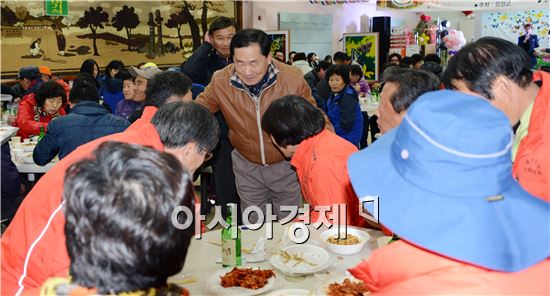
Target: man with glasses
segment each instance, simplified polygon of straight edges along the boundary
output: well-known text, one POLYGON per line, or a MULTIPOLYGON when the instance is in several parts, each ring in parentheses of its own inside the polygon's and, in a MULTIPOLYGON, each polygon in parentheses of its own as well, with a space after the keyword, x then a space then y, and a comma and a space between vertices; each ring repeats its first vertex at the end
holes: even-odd
MULTIPOLYGON (((198 168, 216 145, 218 140, 219 128, 216 119, 203 107, 195 103, 176 101, 161 106, 150 122, 142 122, 139 127, 117 134, 101 138, 81 146, 62 160, 44 176, 40 180, 26 197, 9 227, 2 237, 2 294, 9 295, 19 294, 30 289, 38 287, 51 276, 67 276, 70 261, 65 247, 63 204, 62 198, 65 170, 74 163, 83 159, 92 157, 93 151, 101 144, 108 141, 114 141, 141 145, 172 154, 192 173, 198 168)), ((124 178, 120 176, 120 182, 124 182, 124 178)))

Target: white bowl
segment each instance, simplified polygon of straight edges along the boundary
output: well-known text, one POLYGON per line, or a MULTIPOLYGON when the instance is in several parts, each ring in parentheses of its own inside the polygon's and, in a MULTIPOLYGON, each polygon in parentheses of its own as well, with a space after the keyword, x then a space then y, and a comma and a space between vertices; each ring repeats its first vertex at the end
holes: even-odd
MULTIPOLYGON (((347 227, 347 235, 351 234, 358 237, 361 243, 350 245, 343 245, 335 244, 328 242, 328 238, 334 236, 338 234, 338 229, 336 228, 327 230, 321 233, 320 238, 325 245, 328 250, 336 254, 344 255, 348 255, 355 254, 361 251, 364 246, 370 239, 370 235, 366 232, 357 228, 347 227)), ((340 230, 341 237, 343 234, 343 230, 340 230)))

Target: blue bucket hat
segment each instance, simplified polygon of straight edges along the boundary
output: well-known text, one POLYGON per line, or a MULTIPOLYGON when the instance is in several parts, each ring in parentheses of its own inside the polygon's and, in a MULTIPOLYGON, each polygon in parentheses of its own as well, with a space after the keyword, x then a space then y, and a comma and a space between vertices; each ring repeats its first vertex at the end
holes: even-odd
POLYGON ((352 185, 360 200, 368 200, 378 195, 378 216, 381 223, 405 240, 419 247, 450 258, 492 270, 514 272, 527 268, 550 256, 550 204, 539 198, 529 194, 512 178, 511 148, 513 141, 513 135, 508 118, 484 99, 449 90, 429 92, 420 97, 408 110, 400 126, 386 134, 366 149, 352 155, 348 160, 348 168, 352 185))

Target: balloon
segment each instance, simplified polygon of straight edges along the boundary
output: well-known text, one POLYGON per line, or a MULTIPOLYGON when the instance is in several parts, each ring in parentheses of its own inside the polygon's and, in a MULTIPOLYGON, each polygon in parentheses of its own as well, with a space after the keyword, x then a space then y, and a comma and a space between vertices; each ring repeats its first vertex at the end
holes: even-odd
POLYGON ((461 31, 453 29, 449 30, 448 35, 443 38, 444 43, 447 48, 452 51, 457 51, 461 48, 466 44, 466 40, 462 31, 461 31))
POLYGON ((418 37, 418 44, 421 45, 426 45, 428 44, 430 39, 429 36, 428 36, 424 33, 422 34, 418 37))

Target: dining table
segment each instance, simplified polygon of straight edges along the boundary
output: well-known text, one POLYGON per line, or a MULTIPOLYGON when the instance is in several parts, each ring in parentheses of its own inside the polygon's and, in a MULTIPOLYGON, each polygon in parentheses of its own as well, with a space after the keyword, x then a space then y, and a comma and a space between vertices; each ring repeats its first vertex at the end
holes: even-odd
MULTIPOLYGON (((268 290, 258 294, 259 295, 325 295, 321 292, 321 287, 332 281, 337 281, 350 275, 345 270, 355 266, 368 258, 372 251, 377 248, 380 240, 384 235, 381 231, 363 228, 347 227, 364 231, 370 237, 362 249, 357 253, 349 255, 341 255, 330 252, 319 236, 329 228, 324 224, 317 229, 311 224, 305 225, 309 230, 309 238, 305 243, 299 244, 289 239, 289 229, 293 229, 291 224, 283 225, 277 223, 267 224, 256 230, 252 230, 241 226, 241 241, 243 262, 240 268, 269 269, 273 270, 275 274, 274 282, 268 290), (304 247, 315 248, 321 248, 329 254, 329 262, 320 270, 307 274, 290 274, 274 267, 275 262, 271 256, 279 256, 282 249, 288 249, 293 247, 300 248, 304 247), (265 261, 260 257, 259 262, 247 262, 250 252, 260 240, 265 244, 265 261), (268 229, 272 230, 272 239, 266 239, 269 235, 268 229)), ((213 292, 212 286, 219 286, 220 276, 232 269, 221 266, 221 229, 203 232, 200 239, 195 236, 191 241, 184 266, 181 272, 171 277, 168 282, 176 283, 187 289, 191 295, 238 295, 234 291, 228 290, 225 294, 222 289, 218 289, 219 293, 213 292)), ((258 295, 251 291, 240 295, 258 295)), ((298 229, 298 233, 304 230, 298 229)))
POLYGON ((36 141, 27 141, 17 145, 17 148, 14 144, 10 145, 12 160, 20 174, 27 174, 28 181, 32 182, 36 181, 36 174, 45 174, 59 162, 58 157, 55 158, 47 164, 43 166, 34 163, 32 156, 32 152, 37 143, 36 141))

